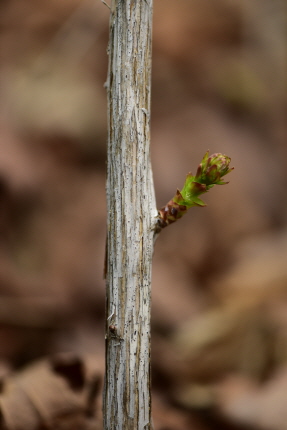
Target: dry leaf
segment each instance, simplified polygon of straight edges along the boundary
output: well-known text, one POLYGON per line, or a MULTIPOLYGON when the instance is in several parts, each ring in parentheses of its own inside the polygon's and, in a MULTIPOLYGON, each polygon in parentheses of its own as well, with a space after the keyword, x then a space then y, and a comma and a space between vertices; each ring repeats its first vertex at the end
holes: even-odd
POLYGON ((5 380, 0 398, 1 428, 9 430, 34 430, 47 429, 60 430, 67 429, 71 430, 100 429, 101 418, 95 411, 95 401, 100 391, 100 382, 101 378, 98 369, 87 360, 72 354, 55 355, 52 359, 37 362, 21 372, 5 380))

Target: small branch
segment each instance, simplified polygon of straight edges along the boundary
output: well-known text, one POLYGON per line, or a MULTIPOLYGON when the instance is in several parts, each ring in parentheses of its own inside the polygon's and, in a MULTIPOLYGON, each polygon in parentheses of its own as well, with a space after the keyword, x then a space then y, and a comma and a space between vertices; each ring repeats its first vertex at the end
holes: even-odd
POLYGON ((100 1, 104 4, 104 5, 108 7, 109 10, 111 10, 111 7, 103 0, 100 1))

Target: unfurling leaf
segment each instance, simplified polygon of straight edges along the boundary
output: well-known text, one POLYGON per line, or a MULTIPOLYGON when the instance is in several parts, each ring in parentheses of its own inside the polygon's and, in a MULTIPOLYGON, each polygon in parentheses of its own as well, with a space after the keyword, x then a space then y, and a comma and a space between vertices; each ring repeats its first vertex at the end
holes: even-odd
POLYGON ((184 215, 190 207, 197 206, 207 206, 198 196, 205 193, 215 185, 223 185, 229 183, 222 181, 222 177, 229 173, 234 168, 229 168, 231 158, 220 153, 216 153, 209 156, 209 151, 207 151, 202 160, 198 168, 195 177, 190 173, 187 175, 185 183, 181 191, 177 190, 176 195, 162 208, 158 212, 158 225, 162 228, 176 221, 184 215))

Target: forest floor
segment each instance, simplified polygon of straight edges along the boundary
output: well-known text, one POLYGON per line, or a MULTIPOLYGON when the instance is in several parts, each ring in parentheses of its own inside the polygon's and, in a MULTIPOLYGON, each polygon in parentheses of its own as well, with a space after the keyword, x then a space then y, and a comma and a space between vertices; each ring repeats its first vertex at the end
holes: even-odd
MULTIPOLYGON (((235 169, 228 177, 230 184, 215 188, 203 198, 209 205, 205 208, 193 208, 182 220, 163 231, 156 243, 153 269, 152 346, 153 416, 155 430, 287 430, 287 209, 286 44, 280 2, 270 11, 266 0, 258 15, 255 2, 192 0, 157 0, 154 7, 152 107, 152 159, 158 207, 162 207, 183 184, 187 173, 196 169, 205 151, 226 153, 235 169)), ((97 430, 102 429, 101 398, 104 370, 104 335, 105 285, 103 277, 106 216, 105 188, 106 166, 106 97, 104 84, 106 77, 109 9, 100 1, 74 0, 41 2, 9 0, 1 2, 0 27, 0 134, 0 428, 8 430, 66 429, 97 430)))

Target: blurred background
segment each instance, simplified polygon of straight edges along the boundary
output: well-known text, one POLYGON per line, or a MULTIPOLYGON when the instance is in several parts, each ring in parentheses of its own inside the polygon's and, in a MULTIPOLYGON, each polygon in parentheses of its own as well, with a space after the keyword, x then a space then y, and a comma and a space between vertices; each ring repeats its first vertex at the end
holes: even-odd
MULTIPOLYGON (((287 430, 287 224, 286 188, 287 184, 286 106, 287 98, 287 44, 286 31, 287 3, 283 0, 155 0, 154 10, 152 99, 152 160, 158 208, 163 206, 183 184, 186 173, 194 172, 207 149, 229 155, 236 170, 228 175, 229 185, 216 187, 203 198, 209 207, 191 209, 183 219, 162 232, 156 244, 153 271, 152 350, 154 424, 156 430, 243 430, 252 429, 287 430)), ((105 194, 106 144, 106 96, 104 85, 106 79, 109 9, 99 0, 29 1, 3 0, 0 6, 0 374, 1 380, 20 378, 25 367, 29 365, 32 381, 34 368, 40 359, 62 352, 91 357, 102 380, 104 370, 104 305, 105 287, 103 276, 106 212, 105 194)), ((84 421, 81 427, 53 427, 58 428, 101 429, 99 410, 97 423, 84 421)), ((17 426, 6 418, 8 429, 40 429, 42 424, 17 426)), ((4 389, 0 397, 0 408, 10 403, 4 389)))

